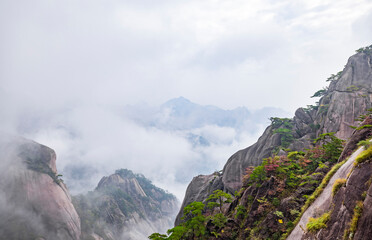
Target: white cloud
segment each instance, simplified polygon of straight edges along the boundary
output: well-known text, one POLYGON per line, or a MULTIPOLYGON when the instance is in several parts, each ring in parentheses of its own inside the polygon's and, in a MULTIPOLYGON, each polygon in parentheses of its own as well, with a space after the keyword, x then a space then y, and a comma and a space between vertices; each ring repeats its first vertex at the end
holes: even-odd
MULTIPOLYGON (((150 176, 160 183, 177 178, 174 168, 181 169, 194 164, 200 164, 200 158, 205 153, 214 156, 220 168, 227 155, 231 155, 243 140, 232 140, 234 135, 230 130, 211 127, 199 130, 223 141, 227 139, 233 143, 226 145, 214 144, 200 152, 195 152, 187 141, 175 134, 140 127, 132 122, 113 116, 107 107, 144 102, 156 105, 176 96, 184 96, 200 104, 210 104, 230 109, 242 105, 255 109, 267 106, 279 107, 293 112, 296 108, 314 102, 309 97, 317 90, 323 87, 328 76, 342 69, 347 59, 357 48, 371 44, 370 15, 372 4, 369 0, 313 1, 223 0, 189 1, 88 1, 6 0, 0 2, 0 92, 0 129, 15 133, 19 127, 14 124, 22 117, 27 128, 39 123, 38 130, 29 135, 57 150, 60 171, 69 164, 97 164, 99 171, 89 170, 86 174, 95 180, 102 173, 109 174, 114 168, 127 167, 150 176), (49 116, 55 114, 53 121, 37 122, 37 116, 41 114, 49 116), (162 174, 163 179, 156 179, 154 168, 162 174), (60 114, 58 109, 65 109, 66 114, 60 114)), ((191 168, 182 172, 184 178, 191 172, 191 168)))

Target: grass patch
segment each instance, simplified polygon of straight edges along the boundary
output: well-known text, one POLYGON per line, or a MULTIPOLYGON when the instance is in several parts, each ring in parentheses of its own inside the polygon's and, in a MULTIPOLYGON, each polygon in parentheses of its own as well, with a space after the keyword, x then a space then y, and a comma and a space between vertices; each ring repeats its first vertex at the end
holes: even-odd
POLYGON ((306 226, 307 231, 313 233, 315 233, 319 231, 320 229, 328 227, 327 226, 327 224, 326 224, 330 218, 330 212, 326 212, 328 213, 325 213, 321 216, 318 218, 309 218, 309 220, 306 226))
POLYGON ((348 160, 345 160, 333 166, 323 179, 321 183, 318 187, 313 193, 307 200, 304 205, 301 209, 301 213, 293 222, 293 226, 292 228, 288 228, 285 234, 283 234, 281 238, 282 240, 286 239, 298 223, 300 220, 303 214, 307 209, 315 200, 322 192, 327 185, 332 176, 336 173, 336 171, 348 160))
POLYGON ((340 188, 346 184, 346 179, 340 178, 336 180, 333 185, 332 192, 332 196, 333 196, 337 193, 340 188))
POLYGON ((371 140, 362 140, 358 142, 357 146, 361 147, 362 146, 365 148, 363 149, 368 149, 372 144, 370 141, 371 140))
POLYGON ((367 128, 372 128, 372 125, 367 125, 369 124, 361 126, 357 128, 355 129, 357 130, 361 130, 367 128))
POLYGON ((363 210, 363 201, 358 201, 356 204, 355 209, 354 207, 354 212, 353 216, 349 225, 350 225, 349 229, 346 229, 344 233, 344 239, 353 239, 355 233, 357 228, 358 222, 359 219, 362 214, 363 210))
POLYGON ((362 152, 356 157, 354 165, 356 165, 356 166, 361 163, 371 158, 372 156, 372 146, 370 146, 370 147, 362 152))

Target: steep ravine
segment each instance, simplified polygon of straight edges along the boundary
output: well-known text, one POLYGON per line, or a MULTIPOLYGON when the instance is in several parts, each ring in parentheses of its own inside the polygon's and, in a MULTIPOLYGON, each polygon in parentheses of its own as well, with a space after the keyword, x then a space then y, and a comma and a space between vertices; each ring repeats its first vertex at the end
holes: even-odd
POLYGON ((310 217, 318 217, 331 207, 332 200, 333 196, 332 195, 332 189, 334 184, 337 179, 342 178, 346 179, 349 172, 352 170, 355 159, 364 149, 361 147, 354 152, 350 157, 338 170, 333 176, 323 191, 320 195, 314 202, 303 214, 299 222, 295 228, 287 238, 289 240, 298 240, 302 238, 306 233, 303 231, 306 229, 306 225, 310 217))

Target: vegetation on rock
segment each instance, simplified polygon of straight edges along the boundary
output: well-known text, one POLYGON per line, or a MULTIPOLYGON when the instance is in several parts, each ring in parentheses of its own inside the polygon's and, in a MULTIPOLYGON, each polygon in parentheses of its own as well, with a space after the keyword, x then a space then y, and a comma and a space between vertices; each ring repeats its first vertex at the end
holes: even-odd
POLYGON ((364 53, 368 54, 372 53, 372 45, 369 46, 360 48, 355 51, 358 53, 364 53))
POLYGON ((356 204, 355 208, 354 206, 354 211, 353 216, 350 223, 349 224, 349 229, 346 229, 344 233, 344 239, 353 239, 353 237, 356 231, 359 219, 362 214, 363 210, 363 201, 358 201, 356 204))
POLYGON ((318 218, 309 218, 309 220, 306 226, 307 231, 312 232, 310 233, 315 233, 319 231, 320 229, 328 227, 327 226, 326 222, 327 223, 330 217, 330 213, 324 213, 323 215, 318 218))
POLYGON ((284 148, 286 148, 293 142, 294 138, 292 131, 293 125, 292 120, 288 118, 284 118, 272 117, 271 119, 270 117, 271 123, 272 128, 273 126, 273 133, 276 134, 280 134, 281 138, 281 146, 284 148))
MULTIPOLYGON (((332 168, 330 168, 337 160, 341 153, 343 141, 335 137, 333 133, 321 134, 315 141, 317 145, 305 151, 293 151, 281 156, 273 156, 263 159, 262 165, 247 167, 242 180, 243 186, 237 194, 232 202, 228 201, 230 197, 220 190, 215 191, 206 201, 214 200, 207 205, 218 210, 217 215, 207 209, 203 203, 195 202, 184 208, 184 222, 177 227, 183 231, 175 238, 174 232, 180 233, 181 231, 169 230, 167 235, 152 234, 149 239, 194 239, 196 235, 200 239, 280 239, 291 231, 308 206, 319 196, 331 177, 344 162, 337 164, 332 168)), ((273 124, 279 127, 284 125, 286 121, 279 119, 274 119, 273 124)), ((314 227, 310 225, 310 229, 318 228, 314 221, 314 227)), ((318 221, 325 224, 325 218, 318 221)))
POLYGON ((333 196, 336 195, 336 194, 340 188, 346 184, 346 179, 338 179, 334 182, 332 190, 332 194, 333 196))
POLYGON ((355 161, 355 165, 357 165, 361 163, 370 159, 371 159, 372 155, 372 146, 369 147, 358 155, 355 161))

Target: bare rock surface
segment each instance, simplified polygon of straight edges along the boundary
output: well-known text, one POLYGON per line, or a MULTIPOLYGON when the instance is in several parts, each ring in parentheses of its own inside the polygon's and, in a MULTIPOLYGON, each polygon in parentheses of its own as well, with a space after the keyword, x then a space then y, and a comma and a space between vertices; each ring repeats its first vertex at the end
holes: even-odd
POLYGON ((39 237, 41 239, 80 239, 81 230, 80 227, 80 220, 71 201, 71 198, 63 182, 58 178, 56 170, 56 154, 52 149, 29 140, 23 138, 4 135, 1 135, 0 140, 0 213, 0 239, 31 239, 39 237))

